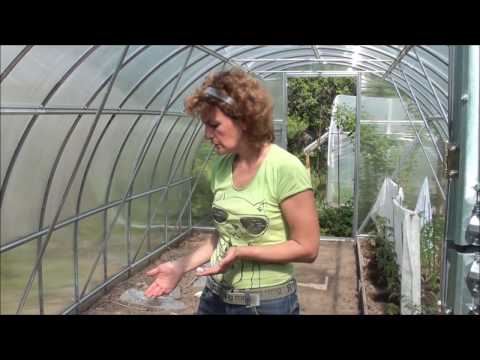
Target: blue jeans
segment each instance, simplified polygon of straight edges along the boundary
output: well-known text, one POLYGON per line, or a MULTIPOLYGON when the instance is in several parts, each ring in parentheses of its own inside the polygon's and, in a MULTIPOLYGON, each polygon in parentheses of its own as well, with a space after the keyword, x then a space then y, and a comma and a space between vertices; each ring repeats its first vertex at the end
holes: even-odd
POLYGON ((299 315, 299 305, 297 292, 281 298, 270 300, 261 301, 259 306, 248 307, 244 305, 234 305, 226 303, 218 296, 212 292, 209 288, 205 287, 201 295, 197 315, 211 315, 215 314, 236 315, 269 315, 282 314, 299 315))

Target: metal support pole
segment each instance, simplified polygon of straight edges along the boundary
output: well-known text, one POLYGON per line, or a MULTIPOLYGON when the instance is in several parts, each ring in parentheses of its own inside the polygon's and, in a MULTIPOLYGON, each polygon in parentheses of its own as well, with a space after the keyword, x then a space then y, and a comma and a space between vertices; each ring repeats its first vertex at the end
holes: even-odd
POLYGON ((358 215, 359 193, 359 170, 360 152, 360 148, 361 114, 361 87, 362 75, 358 73, 357 77, 356 92, 356 116, 355 139, 355 145, 354 180, 354 210, 352 222, 352 239, 356 240, 358 224, 358 215))
POLYGON ((337 127, 337 207, 340 207, 340 149, 340 130, 338 126, 337 127))
POLYGON ((15 67, 21 60, 33 47, 33 45, 28 45, 23 48, 4 70, 0 75, 0 84, 5 80, 8 75, 15 67))
POLYGON ((479 217, 475 219, 474 206, 479 206, 475 187, 480 188, 480 127, 479 123, 480 111, 480 46, 451 46, 450 51, 450 58, 449 69, 451 75, 449 119, 449 144, 447 170, 449 177, 449 189, 447 206, 445 240, 445 262, 442 267, 442 307, 445 312, 459 315, 474 314, 479 314, 480 280, 478 263, 480 256, 480 240, 479 217))
POLYGON ((397 57, 394 61, 385 72, 383 76, 384 81, 396 67, 414 46, 412 45, 407 45, 402 49, 397 57))

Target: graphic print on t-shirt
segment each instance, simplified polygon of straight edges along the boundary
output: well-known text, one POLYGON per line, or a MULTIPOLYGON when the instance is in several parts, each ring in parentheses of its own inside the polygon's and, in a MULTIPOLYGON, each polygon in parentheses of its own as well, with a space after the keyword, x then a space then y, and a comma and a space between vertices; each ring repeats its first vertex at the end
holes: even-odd
MULTIPOLYGON (((226 254, 231 246, 248 246, 252 245, 264 234, 269 230, 269 220, 264 211, 265 200, 254 203, 240 196, 230 197, 226 198, 224 192, 221 196, 218 192, 212 206, 212 215, 217 226, 220 235, 216 250, 212 258, 214 264, 219 262, 226 254)), ((232 284, 232 286, 245 279, 244 275, 248 271, 251 282, 251 287, 260 286, 261 265, 250 261, 239 260, 235 262, 227 272, 216 279, 221 281, 227 276, 231 276, 240 273, 239 279, 232 284)))

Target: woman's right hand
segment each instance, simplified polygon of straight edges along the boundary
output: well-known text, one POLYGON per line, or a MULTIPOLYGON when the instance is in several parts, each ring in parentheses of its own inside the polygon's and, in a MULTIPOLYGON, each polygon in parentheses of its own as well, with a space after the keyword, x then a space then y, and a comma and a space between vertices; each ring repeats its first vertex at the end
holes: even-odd
POLYGON ((173 291, 181 279, 184 273, 182 266, 177 262, 167 262, 161 264, 155 268, 145 273, 150 276, 156 276, 156 278, 152 284, 148 288, 144 293, 146 297, 156 297, 166 295, 173 291))

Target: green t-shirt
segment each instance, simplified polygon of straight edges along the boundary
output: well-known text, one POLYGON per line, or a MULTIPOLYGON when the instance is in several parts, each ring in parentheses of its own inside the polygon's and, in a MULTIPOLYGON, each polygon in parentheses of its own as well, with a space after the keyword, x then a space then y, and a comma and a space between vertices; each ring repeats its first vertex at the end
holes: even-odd
MULTIPOLYGON (((211 265, 218 263, 231 246, 266 245, 283 243, 289 239, 288 225, 282 216, 280 204, 283 200, 295 194, 312 188, 310 176, 307 170, 298 158, 275 144, 271 144, 267 154, 251 182, 245 188, 235 188, 232 179, 232 169, 234 154, 228 154, 221 157, 214 164, 211 185, 214 196, 212 207, 212 213, 219 236, 217 246, 211 258, 211 265)), ((281 284, 292 278, 293 274, 293 264, 283 264, 263 263, 241 260, 236 260, 225 273, 212 276, 215 280, 231 287, 240 289, 266 287, 281 284)))

